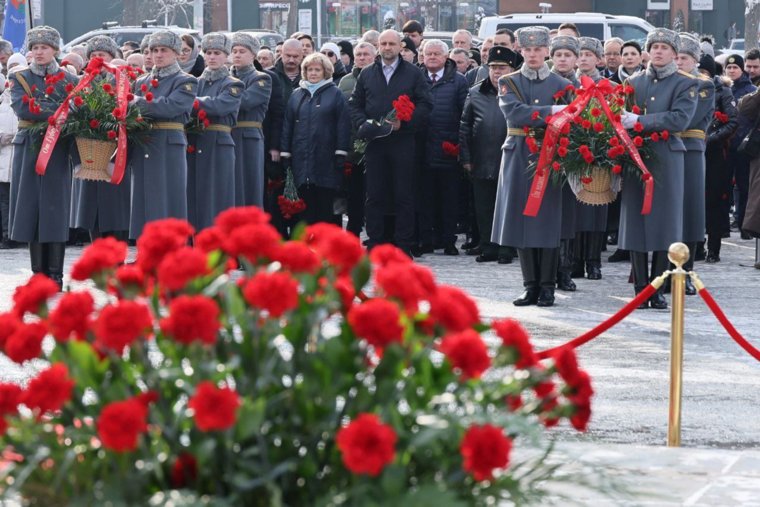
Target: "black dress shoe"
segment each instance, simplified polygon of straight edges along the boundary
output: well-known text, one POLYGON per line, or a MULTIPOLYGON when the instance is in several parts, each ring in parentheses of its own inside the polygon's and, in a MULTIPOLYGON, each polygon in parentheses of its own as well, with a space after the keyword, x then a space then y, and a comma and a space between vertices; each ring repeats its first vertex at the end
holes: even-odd
POLYGON ((586 267, 587 277, 590 280, 602 280, 602 275, 600 267, 597 263, 587 263, 586 267))
POLYGON ((573 265, 570 275, 572 278, 584 278, 585 274, 585 272, 584 267, 582 262, 575 262, 573 265))
POLYGON ((747 233, 742 230, 740 236, 741 239, 744 240, 748 240, 752 239, 752 236, 748 233, 747 233))
POLYGON ((577 290, 577 286, 567 272, 559 272, 557 278, 557 289, 564 291, 572 292, 577 290))
POLYGON ((418 246, 417 246, 415 251, 419 253, 418 257, 424 254, 430 253, 434 253, 434 249, 433 245, 429 244, 423 244, 418 246))
POLYGON ((706 250, 703 248, 698 248, 696 251, 694 259, 696 261, 705 261, 706 259, 706 250))
POLYGON ((513 257, 508 255, 499 255, 498 258, 498 263, 501 264, 511 264, 513 261, 513 257))
POLYGON ((536 305, 540 307, 548 307, 553 306, 555 301, 554 292, 554 288, 541 287, 539 295, 536 305))
POLYGON ((692 282, 691 277, 687 276, 685 279, 685 294, 688 295, 694 295, 698 292, 692 282))
POLYGON ((456 246, 452 245, 451 245, 444 247, 444 252, 443 250, 444 255, 449 256, 457 256, 459 255, 459 251, 456 246))
POLYGON ((649 303, 651 308, 656 309, 668 309, 668 304, 664 296, 658 291, 649 298, 649 303))
POLYGON ((608 258, 608 262, 612 263, 621 262, 625 262, 630 261, 630 253, 626 250, 618 249, 608 258))
POLYGON ((464 250, 469 250, 478 247, 478 242, 477 242, 473 240, 469 240, 460 247, 464 250))
POLYGON ((707 263, 716 263, 720 262, 720 257, 717 253, 709 252, 708 253, 705 259, 706 264, 707 263))
POLYGON ((488 254, 482 253, 475 258, 476 262, 481 263, 490 262, 494 262, 498 260, 499 259, 497 255, 495 254, 488 254))
POLYGON ((473 247, 471 248, 467 248, 466 249, 464 245, 461 247, 465 250, 465 254, 471 256, 476 256, 481 254, 482 253, 482 249, 478 246, 473 247))
POLYGON ((513 301, 513 306, 523 306, 534 305, 537 303, 539 295, 539 288, 532 288, 530 289, 526 289, 517 299, 513 301))

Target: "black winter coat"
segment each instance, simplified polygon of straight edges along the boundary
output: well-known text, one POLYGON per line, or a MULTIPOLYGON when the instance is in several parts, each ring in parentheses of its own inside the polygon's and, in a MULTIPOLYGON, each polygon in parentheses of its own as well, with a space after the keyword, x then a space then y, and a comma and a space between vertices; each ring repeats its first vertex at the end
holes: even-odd
POLYGON ((257 60, 253 64, 257 70, 267 73, 271 79, 271 91, 270 98, 266 114, 263 123, 263 128, 265 143, 265 157, 270 149, 280 150, 280 139, 286 102, 285 102, 282 82, 277 74, 271 70, 264 70, 257 60))
POLYGON ((300 73, 294 80, 291 80, 284 71, 284 67, 281 59, 275 63, 274 72, 279 78, 282 86, 283 102, 286 106, 292 93, 299 88, 299 84, 301 79, 300 73))
POLYGON ((332 81, 317 90, 312 98, 308 90, 301 88, 293 92, 286 107, 281 143, 282 152, 290 154, 291 166, 296 186, 311 184, 324 188, 337 189, 341 186, 343 175, 343 167, 336 167, 336 154, 346 155, 350 147, 351 127, 347 103, 342 93, 332 81))
POLYGON ((463 164, 472 163, 471 177, 475 178, 493 180, 498 179, 502 154, 502 146, 506 138, 507 132, 506 120, 499 106, 498 92, 489 78, 471 88, 465 104, 460 124, 459 136, 460 150, 460 162, 463 164))
POLYGON ((723 80, 722 76, 715 76, 713 80, 715 87, 715 111, 720 112, 727 115, 729 119, 725 123, 715 119, 709 124, 707 131, 707 142, 708 148, 722 146, 737 129, 738 121, 738 113, 735 100, 730 87, 723 80))
POLYGON ((402 122, 401 127, 394 135, 411 135, 417 130, 426 128, 432 106, 429 86, 422 71, 413 64, 406 62, 399 56, 398 65, 387 84, 382 67, 382 60, 378 59, 375 63, 364 68, 359 75, 356 86, 349 101, 350 114, 354 125, 361 135, 361 126, 368 120, 382 120, 393 108, 392 102, 402 95, 408 95, 410 100, 416 105, 411 122, 402 122))
MULTIPOLYGON (((738 121, 738 127, 735 135, 731 140, 731 150, 736 150, 743 139, 752 127, 756 118, 751 118, 745 115, 739 114, 738 121)), ((756 87, 752 85, 748 75, 744 72, 741 77, 733 83, 731 90, 733 94, 734 99, 737 105, 740 98, 755 91, 756 87)))
POLYGON ((334 84, 338 85, 340 81, 344 76, 348 74, 349 70, 348 72, 340 59, 338 59, 335 64, 333 73, 332 77, 334 84))
POLYGON ((456 70, 456 64, 453 60, 447 59, 443 71, 443 76, 435 84, 430 80, 428 71, 424 70, 425 77, 429 85, 433 106, 430 116, 426 140, 426 164, 431 167, 445 167, 456 163, 458 159, 444 153, 442 146, 443 142, 458 143, 460 122, 468 92, 468 88, 466 78, 456 70))

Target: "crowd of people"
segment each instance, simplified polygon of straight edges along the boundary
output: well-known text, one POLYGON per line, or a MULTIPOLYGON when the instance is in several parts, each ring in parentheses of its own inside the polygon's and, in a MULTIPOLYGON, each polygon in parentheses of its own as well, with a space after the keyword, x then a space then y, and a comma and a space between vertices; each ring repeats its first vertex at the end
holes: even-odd
MULTIPOLYGON (((426 39, 421 23, 409 20, 400 32, 370 30, 358 41, 326 42, 318 48, 310 34, 296 33, 275 47, 261 47, 258 39, 244 32, 206 34, 199 44, 193 37, 163 30, 119 47, 110 37, 98 36, 60 56, 58 31, 40 26, 27 32, 27 55, 13 54, 8 43, 0 42, 0 58, 8 83, 0 101, 0 214, 2 218, 2 249, 29 244, 32 272, 46 273, 61 284, 64 253, 71 229, 87 230, 91 239, 106 235, 135 240, 147 222, 166 217, 187 218, 198 231, 210 225, 218 212, 233 206, 260 206, 270 212, 278 229, 286 236, 297 222, 334 222, 359 235, 365 231, 367 248, 391 241, 413 258, 442 250, 444 255, 459 255, 458 237, 465 234, 464 251, 477 262, 520 263, 525 290, 514 304, 552 306, 555 290, 576 291, 575 278, 602 279, 602 250, 618 245, 609 262, 630 261, 636 292, 668 267, 665 252, 672 241, 684 241, 692 248, 692 260, 720 261, 721 240, 735 228, 743 238, 760 234, 760 174, 740 145, 757 124, 760 106, 760 50, 729 56, 724 67, 716 63, 710 40, 659 28, 650 33, 645 45, 615 38, 604 41, 585 36, 570 22, 550 31, 545 28, 501 29, 476 48, 468 30, 457 30, 450 46, 438 39, 426 39), (645 133, 666 129, 675 134, 656 148, 654 204, 650 215, 641 215, 642 185, 625 181, 615 202, 594 207, 578 201, 568 185, 548 187, 537 216, 523 215, 532 180, 526 166, 537 156, 526 147, 527 132, 545 127, 545 117, 563 110, 554 96, 571 84, 578 87, 580 76, 632 85, 637 113, 625 112, 623 126, 642 125, 645 133), (132 102, 152 124, 144 142, 130 144, 128 173, 121 185, 72 179, 78 160, 75 147, 59 142, 43 176, 34 173, 39 145, 29 127, 45 120, 58 105, 45 95, 46 77, 64 72, 66 82, 75 83, 91 58, 144 71, 134 85, 132 102), (306 209, 293 217, 280 212, 278 205, 286 175, 291 174, 306 209), (415 106, 410 118, 388 116, 403 95, 415 106), (208 120, 203 130, 185 129, 200 109, 208 120), (47 107, 42 113, 27 106, 31 95, 47 107)), ((665 308, 667 303, 658 291, 644 307, 665 308)))

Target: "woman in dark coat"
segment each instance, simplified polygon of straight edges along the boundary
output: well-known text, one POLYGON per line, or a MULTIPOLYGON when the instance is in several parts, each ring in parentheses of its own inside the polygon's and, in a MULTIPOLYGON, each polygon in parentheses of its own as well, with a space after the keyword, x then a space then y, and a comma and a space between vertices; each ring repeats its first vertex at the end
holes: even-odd
POLYGON ((217 214, 235 205, 235 148, 231 132, 236 120, 244 87, 242 81, 230 76, 225 64, 231 50, 231 42, 224 34, 212 33, 203 36, 202 47, 207 65, 198 82, 197 114, 203 114, 209 123, 201 134, 188 134, 188 144, 194 148, 189 150, 187 155, 188 171, 187 198, 188 206, 188 220, 197 231, 210 226, 217 214))
POLYGON ((194 38, 190 34, 181 35, 181 50, 178 62, 182 71, 198 78, 202 73, 205 67, 205 63, 203 57, 200 53, 200 47, 194 38))
POLYGON ((306 209, 299 218, 311 223, 334 221, 333 201, 342 182, 344 165, 350 142, 350 122, 347 103, 342 93, 332 80, 333 66, 329 59, 321 53, 313 53, 305 58, 301 65, 302 79, 299 89, 293 92, 287 104, 281 141, 283 166, 291 167, 299 195, 306 202, 306 209))
POLYGON ((61 69, 55 60, 55 56, 59 50, 60 36, 56 29, 41 25, 27 32, 27 49, 32 52, 32 61, 27 68, 12 73, 9 77, 11 85, 11 105, 19 120, 18 132, 13 140, 14 150, 12 166, 9 222, 10 238, 15 241, 29 243, 32 273, 45 273, 62 287, 65 244, 68 239, 71 195, 71 174, 68 143, 59 139, 53 150, 44 175, 38 175, 35 170, 43 134, 35 135, 29 132, 29 128, 38 122, 44 122, 60 105, 66 96, 65 85, 77 83, 76 77, 61 69), (47 80, 57 80, 56 84, 48 84, 47 80), (46 93, 48 87, 53 87, 53 93, 46 93))

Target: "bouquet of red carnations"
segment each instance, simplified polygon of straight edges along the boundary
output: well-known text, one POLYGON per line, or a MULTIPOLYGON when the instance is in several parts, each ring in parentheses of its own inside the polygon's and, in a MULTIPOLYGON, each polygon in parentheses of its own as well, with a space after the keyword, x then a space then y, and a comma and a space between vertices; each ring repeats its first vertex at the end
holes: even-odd
POLYGON ((406 122, 411 121, 416 106, 406 94, 400 96, 391 103, 393 107, 389 113, 384 116, 381 120, 376 120, 368 119, 365 124, 360 127, 359 135, 362 135, 362 128, 369 132, 363 136, 356 139, 353 147, 355 152, 359 154, 364 154, 368 145, 371 140, 388 136, 392 131, 392 123, 397 121, 406 122))

